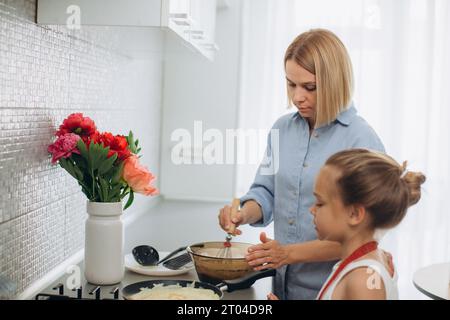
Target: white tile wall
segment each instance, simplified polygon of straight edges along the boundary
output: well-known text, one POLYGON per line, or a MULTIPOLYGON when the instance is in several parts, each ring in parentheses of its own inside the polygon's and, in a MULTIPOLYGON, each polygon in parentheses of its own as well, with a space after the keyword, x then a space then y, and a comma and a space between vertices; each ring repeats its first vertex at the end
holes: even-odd
MULTIPOLYGON (((117 134, 127 134, 130 128, 141 141, 143 157, 141 161, 158 176, 159 172, 159 146, 162 63, 159 59, 147 60, 132 60, 116 51, 120 46, 113 33, 86 30, 70 32, 63 27, 43 27, 35 24, 36 0, 0 0, 0 274, 16 282, 19 293, 32 283, 43 276, 83 247, 84 240, 85 198, 74 180, 58 166, 51 166, 46 149, 51 142, 56 128, 66 116, 74 112, 82 112, 93 119, 100 131, 110 131, 117 134)), ((152 199, 138 197, 136 204, 129 209, 127 214, 144 210, 152 199)))

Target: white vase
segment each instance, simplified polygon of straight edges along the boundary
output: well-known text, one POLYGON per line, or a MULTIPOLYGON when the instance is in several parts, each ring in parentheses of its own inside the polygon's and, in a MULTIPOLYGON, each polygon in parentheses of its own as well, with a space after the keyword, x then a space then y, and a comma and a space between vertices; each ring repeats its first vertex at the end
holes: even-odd
POLYGON ((85 226, 85 278, 90 283, 100 285, 109 285, 121 282, 124 276, 124 230, 121 218, 122 212, 122 202, 107 203, 93 202, 87 201, 87 208, 88 217, 85 226))

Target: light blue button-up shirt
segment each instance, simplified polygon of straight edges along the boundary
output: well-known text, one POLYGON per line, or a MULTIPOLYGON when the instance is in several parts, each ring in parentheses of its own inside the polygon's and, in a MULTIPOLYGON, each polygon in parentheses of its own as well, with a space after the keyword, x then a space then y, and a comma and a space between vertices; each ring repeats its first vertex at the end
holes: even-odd
MULTIPOLYGON (((277 173, 269 174, 265 171, 266 164, 261 164, 251 188, 245 196, 241 198, 241 206, 245 201, 253 199, 262 207, 263 219, 253 226, 266 226, 274 220, 274 237, 282 244, 300 243, 317 239, 312 215, 308 211, 315 201, 313 193, 315 179, 321 167, 331 155, 339 151, 352 148, 366 148, 384 152, 384 146, 375 132, 364 119, 357 115, 355 107, 351 104, 346 110, 340 113, 332 123, 313 130, 310 136, 308 122, 297 112, 283 116, 277 120, 272 129, 278 129, 279 139, 279 165, 277 173)), ((274 293, 282 299, 315 299, 319 291, 336 261, 316 263, 300 263, 282 267, 277 270, 277 274, 274 280, 274 293)), ((266 152, 272 162, 274 155, 271 135, 270 133, 266 152)))

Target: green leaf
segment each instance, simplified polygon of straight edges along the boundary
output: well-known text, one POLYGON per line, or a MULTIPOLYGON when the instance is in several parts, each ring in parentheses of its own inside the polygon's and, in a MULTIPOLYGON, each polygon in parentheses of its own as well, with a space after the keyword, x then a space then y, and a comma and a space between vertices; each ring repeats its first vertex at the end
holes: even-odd
POLYGON ((134 137, 132 131, 130 130, 128 135, 127 140, 129 143, 129 144, 134 141, 134 137))
POLYGON ((86 159, 88 163, 88 169, 92 172, 94 170, 93 167, 93 159, 95 151, 94 148, 96 144, 92 141, 91 141, 89 145, 89 152, 87 153, 87 157, 86 159))
POLYGON ((64 159, 66 158, 62 158, 58 160, 61 167, 65 169, 71 176, 78 180, 78 178, 75 172, 74 166, 73 165, 70 160, 64 159))
POLYGON ((103 160, 108 158, 108 153, 110 149, 109 145, 108 147, 104 147, 101 145, 99 145, 100 151, 101 149, 100 154, 101 156, 99 157, 103 160))
POLYGON ((138 144, 139 140, 137 139, 135 142, 134 137, 132 131, 130 131, 128 136, 126 137, 128 144, 128 148, 132 153, 137 155, 139 153, 140 149, 140 147, 138 150, 138 144))
POLYGON ((72 166, 77 177, 77 181, 78 180, 82 181, 84 176, 83 173, 77 165, 72 165, 72 166))
POLYGON ((120 201, 120 193, 122 188, 121 184, 117 184, 113 185, 109 194, 109 199, 110 197, 111 201, 120 201))
POLYGON ((117 158, 117 153, 114 153, 110 158, 103 161, 100 165, 98 169, 98 173, 99 175, 103 175, 109 171, 113 168, 113 165, 117 158))
POLYGON ((99 144, 93 144, 95 145, 91 146, 90 152, 89 154, 91 158, 91 168, 93 171, 97 170, 99 162, 99 160, 101 156, 101 148, 99 144))
POLYGON ((120 165, 114 167, 113 173, 111 179, 112 183, 117 184, 115 183, 119 183, 122 176, 123 166, 124 168, 124 164, 123 162, 119 164, 120 165))
POLYGON ((131 189, 126 183, 122 183, 123 187, 123 189, 121 194, 120 196, 122 200, 131 190, 131 189))
POLYGON ((79 182, 77 183, 79 183, 81 187, 81 191, 83 191, 83 192, 90 201, 92 196, 92 195, 90 190, 84 186, 79 182))
POLYGON ((89 157, 87 148, 83 140, 79 139, 77 143, 77 147, 80 152, 81 156, 87 161, 88 161, 89 157))
POLYGON ((98 170, 99 168, 107 158, 109 147, 104 147, 100 144, 91 144, 89 152, 90 164, 90 169, 93 171, 98 170))
POLYGON ((109 187, 108 182, 107 182, 102 178, 100 176, 99 180, 101 189, 101 195, 103 199, 102 200, 106 202, 107 202, 108 198, 108 193, 109 187))
POLYGON ((79 167, 82 171, 87 172, 88 172, 87 164, 87 160, 82 157, 81 155, 73 153, 71 156, 71 157, 75 164, 75 166, 79 167))
POLYGON ((133 202, 134 198, 134 194, 132 190, 131 189, 128 200, 123 210, 126 210, 133 202))
POLYGON ((123 188, 121 183, 117 184, 110 184, 109 192, 108 197, 110 202, 119 202, 123 199, 121 197, 121 192, 123 188))

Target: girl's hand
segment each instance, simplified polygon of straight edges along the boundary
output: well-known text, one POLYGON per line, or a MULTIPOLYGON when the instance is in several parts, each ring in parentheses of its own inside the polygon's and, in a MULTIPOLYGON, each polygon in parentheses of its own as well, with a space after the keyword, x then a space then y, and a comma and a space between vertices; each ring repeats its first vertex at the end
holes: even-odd
POLYGON ((251 246, 248 250, 248 254, 246 255, 246 259, 250 266, 254 267, 256 271, 272 268, 272 269, 276 269, 288 263, 289 252, 286 246, 280 245, 278 241, 267 238, 266 234, 263 231, 260 235, 260 239, 262 243, 257 245, 251 246))
POLYGON ((267 300, 280 300, 277 296, 270 292, 271 293, 267 294, 267 300))

